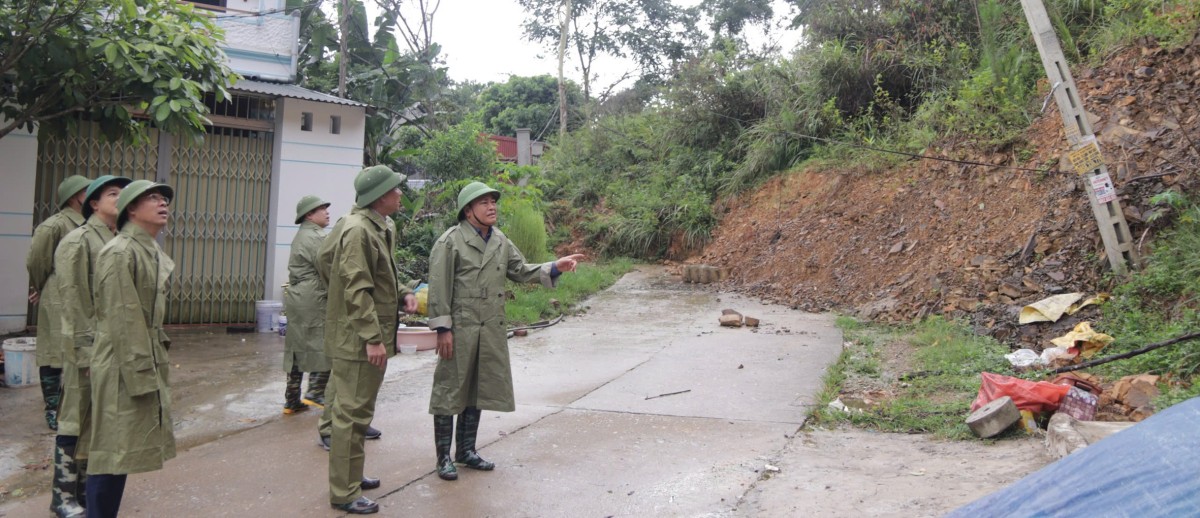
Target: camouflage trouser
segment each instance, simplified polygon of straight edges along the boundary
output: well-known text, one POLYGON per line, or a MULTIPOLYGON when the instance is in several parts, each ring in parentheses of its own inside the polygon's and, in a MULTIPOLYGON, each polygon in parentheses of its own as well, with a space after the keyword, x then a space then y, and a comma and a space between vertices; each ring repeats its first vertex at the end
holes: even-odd
POLYGON ((57 430, 57 412, 61 403, 62 389, 62 369, 46 366, 39 367, 40 383, 44 401, 45 417, 49 428, 53 430, 57 430))
MULTIPOLYGON (((291 408, 301 405, 301 387, 304 373, 294 366, 287 376, 287 381, 285 391, 285 407, 291 408)), ((324 399, 325 391, 329 376, 329 371, 322 372, 309 372, 308 392, 304 394, 304 398, 324 404, 324 399)))

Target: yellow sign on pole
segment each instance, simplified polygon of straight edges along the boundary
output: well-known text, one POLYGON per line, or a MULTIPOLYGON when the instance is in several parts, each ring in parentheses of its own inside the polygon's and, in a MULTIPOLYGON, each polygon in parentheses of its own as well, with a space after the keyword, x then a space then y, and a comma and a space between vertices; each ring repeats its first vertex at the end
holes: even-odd
POLYGON ((1103 158, 1096 142, 1094 139, 1083 142, 1082 146, 1070 152, 1069 157, 1073 167, 1078 174, 1085 174, 1100 168, 1104 165, 1103 158))

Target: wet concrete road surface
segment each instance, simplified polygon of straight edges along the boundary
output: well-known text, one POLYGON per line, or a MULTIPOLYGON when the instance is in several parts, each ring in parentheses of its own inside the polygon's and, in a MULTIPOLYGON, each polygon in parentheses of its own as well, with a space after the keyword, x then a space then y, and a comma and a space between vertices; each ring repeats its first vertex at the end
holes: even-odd
MULTIPOLYGON (((373 424, 384 432, 382 439, 367 442, 367 475, 382 478, 382 488, 365 493, 380 503, 382 516, 570 516, 729 515, 760 478, 765 465, 776 461, 804 421, 825 370, 841 352, 841 337, 830 316, 813 315, 682 285, 658 267, 642 267, 588 302, 589 310, 554 327, 510 340, 517 406, 513 413, 484 412, 480 432, 480 454, 499 466, 491 473, 460 468, 458 481, 446 482, 436 478, 431 416, 426 412, 435 356, 431 351, 391 359, 373 424), (717 318, 725 307, 763 319, 758 330, 718 328, 717 318)), ((159 472, 130 476, 122 515, 163 516, 338 516, 328 505, 326 453, 316 446, 316 410, 293 416, 279 416, 282 405, 281 338, 265 335, 227 335, 220 332, 176 331, 172 375, 180 453, 159 472)), ((39 457, 47 462, 53 438, 40 423, 37 389, 7 389, 0 393, 5 455, 17 455, 15 471, 6 459, 0 475, 10 489, 26 485, 26 497, 8 496, 0 511, 9 516, 47 515, 49 471, 24 469, 19 466, 39 457), (6 441, 17 435, 19 447, 6 441)))

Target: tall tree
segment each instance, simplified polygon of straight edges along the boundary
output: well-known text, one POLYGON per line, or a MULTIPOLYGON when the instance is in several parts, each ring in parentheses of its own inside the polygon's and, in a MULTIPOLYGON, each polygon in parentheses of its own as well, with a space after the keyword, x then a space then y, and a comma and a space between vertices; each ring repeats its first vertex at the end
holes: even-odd
POLYGON ((592 98, 595 60, 602 55, 632 59, 640 68, 638 75, 644 80, 659 81, 667 77, 677 64, 684 60, 703 44, 703 37, 696 28, 700 13, 694 8, 680 8, 668 0, 570 0, 569 31, 563 30, 560 7, 563 0, 517 0, 530 15, 523 27, 526 38, 534 42, 557 46, 565 32, 578 63, 585 97, 592 98))
MULTIPOLYGON (((420 55, 401 50, 396 36, 399 14, 386 10, 374 20, 375 28, 373 40, 368 36, 366 11, 362 0, 338 0, 340 13, 348 14, 346 28, 338 38, 346 43, 345 59, 329 60, 336 55, 328 43, 312 45, 314 62, 302 70, 301 85, 325 92, 339 92, 340 67, 345 66, 345 97, 369 104, 374 108, 366 120, 366 163, 381 163, 397 168, 403 167, 412 138, 405 128, 419 128, 434 107, 430 106, 448 84, 444 68, 438 63, 439 45, 431 42, 420 55), (315 59, 317 49, 323 53, 323 58, 315 59)), ((321 34, 324 30, 320 26, 301 30, 302 36, 307 32, 321 34)), ((314 17, 315 23, 329 25, 322 17, 314 17)), ((391 7, 400 7, 398 0, 391 7)))
POLYGON ((193 141, 203 140, 207 111, 203 97, 210 92, 220 101, 228 97, 226 89, 237 76, 224 63, 224 55, 217 46, 223 35, 206 14, 195 11, 191 5, 174 1, 148 0, 6 0, 0 3, 0 108, 0 137, 20 128, 32 129, 35 123, 48 132, 61 132, 83 116, 97 121, 108 136, 141 138, 149 121, 161 129, 193 141))
MULTIPOLYGON (((512 76, 504 83, 492 84, 479 95, 480 115, 484 130, 495 134, 512 136, 519 127, 532 129, 534 137, 540 136, 557 117, 559 82, 553 77, 547 74, 533 77, 512 76)), ((578 85, 568 80, 560 89, 565 92, 568 105, 578 108, 582 103, 582 96, 578 85)), ((570 129, 578 128, 579 119, 568 114, 564 119, 568 121, 570 129)))
POLYGON ((710 26, 716 36, 721 37, 732 38, 742 33, 746 26, 752 24, 767 24, 772 20, 774 13, 771 0, 713 0, 703 3, 701 9, 710 18, 710 26))

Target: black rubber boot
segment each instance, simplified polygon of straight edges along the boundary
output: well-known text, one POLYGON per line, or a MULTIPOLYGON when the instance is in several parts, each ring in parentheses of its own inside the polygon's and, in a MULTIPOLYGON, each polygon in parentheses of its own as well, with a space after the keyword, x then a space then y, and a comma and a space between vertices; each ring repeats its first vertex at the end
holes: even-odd
POLYGON ((75 446, 68 446, 56 445, 54 455, 54 470, 52 484, 52 497, 50 509, 58 518, 82 518, 87 515, 85 509, 76 498, 78 479, 78 470, 74 458, 75 446))
POLYGON ((439 478, 450 481, 457 479, 457 470, 451 457, 450 452, 452 437, 454 430, 454 416, 450 415, 434 415, 434 421, 435 443, 437 458, 437 470, 439 478))
POLYGON ((57 431, 57 411, 60 404, 62 391, 61 381, 62 381, 62 369, 46 366, 39 367, 41 389, 43 394, 45 413, 45 417, 48 427, 52 430, 57 431))
POLYGON ((466 467, 478 470, 489 471, 495 468, 494 464, 481 458, 476 451, 476 440, 482 412, 478 408, 467 407, 459 417, 456 430, 456 453, 455 460, 466 467))

